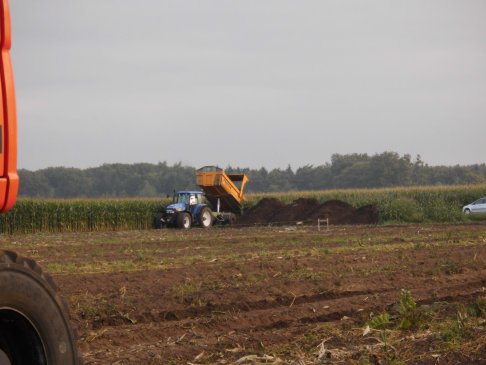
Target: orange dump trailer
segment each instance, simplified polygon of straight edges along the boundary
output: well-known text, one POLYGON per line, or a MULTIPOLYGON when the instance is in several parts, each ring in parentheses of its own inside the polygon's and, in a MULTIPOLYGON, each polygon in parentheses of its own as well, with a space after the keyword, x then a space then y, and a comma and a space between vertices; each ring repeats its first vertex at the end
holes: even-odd
POLYGON ((214 166, 206 166, 196 170, 196 178, 197 184, 205 194, 205 195, 208 200, 217 211, 228 211, 236 214, 240 214, 242 205, 244 201, 244 188, 249 179, 246 174, 228 174, 221 168, 214 166))

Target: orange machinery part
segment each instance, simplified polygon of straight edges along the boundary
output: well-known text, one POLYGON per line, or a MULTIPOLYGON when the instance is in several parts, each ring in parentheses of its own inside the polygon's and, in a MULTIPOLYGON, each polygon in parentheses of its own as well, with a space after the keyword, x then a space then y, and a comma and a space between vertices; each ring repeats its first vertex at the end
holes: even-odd
POLYGON ((210 201, 214 208, 216 208, 219 198, 220 208, 224 211, 230 211, 236 214, 241 213, 241 206, 244 200, 244 188, 249 179, 246 174, 226 174, 223 169, 215 166, 205 166, 205 167, 198 169, 196 173, 197 185, 204 191, 206 198, 210 201))
POLYGON ((0 97, 2 101, 0 108, 0 212, 5 212, 11 209, 14 205, 17 198, 19 184, 19 180, 17 172, 17 132, 16 109, 14 82, 11 60, 9 51, 11 47, 11 26, 8 0, 0 0, 0 45, 1 49, 0 66, 0 97))

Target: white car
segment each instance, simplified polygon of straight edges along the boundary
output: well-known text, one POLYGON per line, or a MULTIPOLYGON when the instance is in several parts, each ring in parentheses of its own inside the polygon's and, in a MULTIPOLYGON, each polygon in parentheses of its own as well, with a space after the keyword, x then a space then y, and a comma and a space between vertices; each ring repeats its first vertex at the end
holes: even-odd
POLYGON ((463 207, 463 213, 467 214, 474 213, 486 213, 486 198, 482 198, 470 204, 463 207))

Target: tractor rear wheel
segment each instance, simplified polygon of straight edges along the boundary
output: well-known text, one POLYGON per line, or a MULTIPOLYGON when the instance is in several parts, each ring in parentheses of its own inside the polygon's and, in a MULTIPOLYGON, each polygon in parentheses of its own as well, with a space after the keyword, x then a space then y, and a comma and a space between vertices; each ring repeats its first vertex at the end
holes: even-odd
POLYGON ((188 213, 184 212, 181 213, 180 212, 177 218, 177 224, 179 228, 184 229, 189 229, 191 226, 191 217, 188 213))
POLYGON ((206 207, 202 207, 198 217, 198 222, 200 226, 204 228, 208 228, 212 226, 213 222, 213 216, 210 208, 205 206, 206 207))
POLYGON ((42 272, 41 268, 33 260, 22 257, 13 252, 0 250, 0 364, 11 365, 28 365, 32 364, 53 365, 59 364, 74 365, 83 364, 77 353, 75 336, 70 323, 67 303, 58 294, 56 285, 50 276, 42 272))

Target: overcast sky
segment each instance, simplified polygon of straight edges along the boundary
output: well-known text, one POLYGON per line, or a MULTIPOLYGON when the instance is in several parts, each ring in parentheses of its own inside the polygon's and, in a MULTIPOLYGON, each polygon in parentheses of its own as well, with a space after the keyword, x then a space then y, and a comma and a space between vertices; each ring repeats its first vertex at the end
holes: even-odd
POLYGON ((217 0, 174 1, 156 0, 12 0, 11 5, 13 32, 13 59, 16 81, 19 127, 19 168, 35 169, 54 166, 90 167, 113 162, 181 162, 195 167, 212 164, 259 168, 294 167, 328 162, 333 153, 378 153, 389 151, 419 155, 430 164, 470 164, 486 162, 486 0, 389 1, 217 0))

